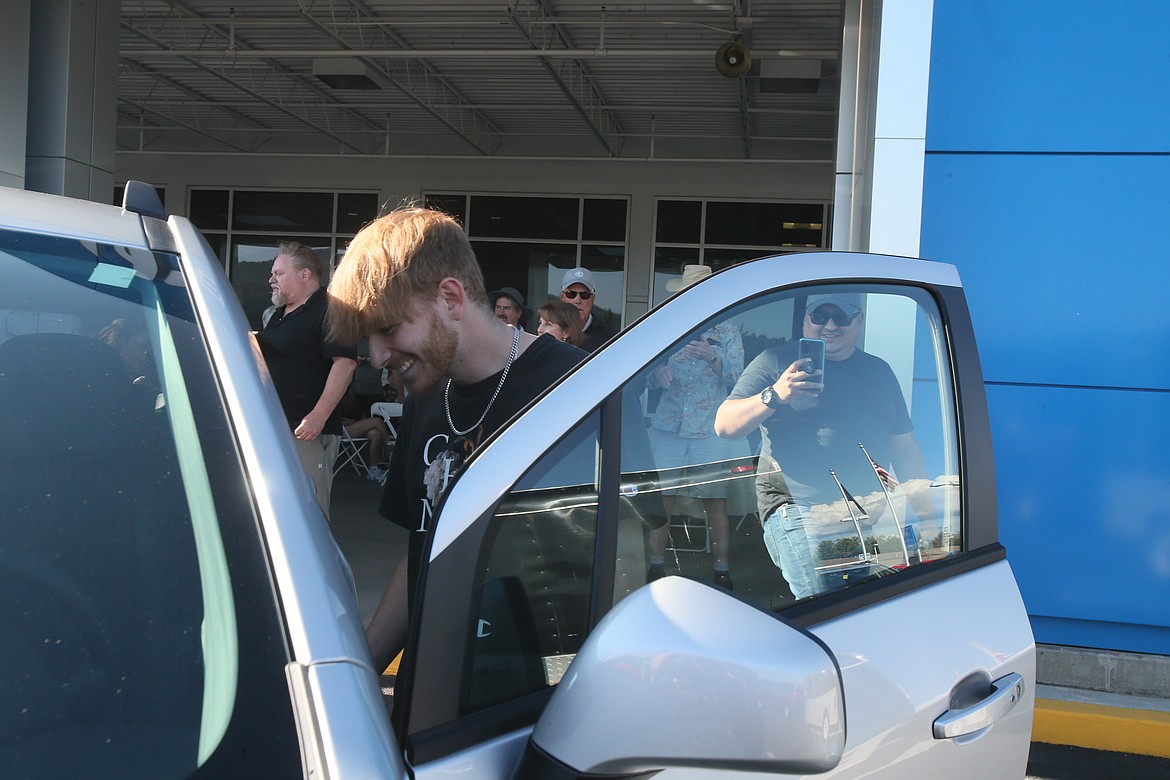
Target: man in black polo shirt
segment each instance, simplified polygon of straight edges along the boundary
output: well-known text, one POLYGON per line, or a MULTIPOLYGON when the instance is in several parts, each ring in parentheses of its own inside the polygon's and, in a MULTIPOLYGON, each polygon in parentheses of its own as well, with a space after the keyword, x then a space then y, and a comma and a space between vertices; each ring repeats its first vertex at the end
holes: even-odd
POLYGON ((322 287, 322 263, 312 249, 297 242, 283 242, 273 263, 270 281, 273 291, 273 302, 277 307, 258 337, 303 465, 313 481, 318 500, 328 520, 332 479, 342 431, 338 406, 352 379, 356 365, 354 348, 328 339, 326 333, 327 293, 322 287))

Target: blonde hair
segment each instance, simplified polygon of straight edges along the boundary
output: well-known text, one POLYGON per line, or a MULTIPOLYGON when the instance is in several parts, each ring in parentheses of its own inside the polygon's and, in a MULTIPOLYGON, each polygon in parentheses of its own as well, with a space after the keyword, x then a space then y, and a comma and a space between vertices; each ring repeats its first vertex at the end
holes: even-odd
POLYGON ((569 334, 568 342, 575 346, 580 346, 584 338, 580 322, 580 316, 577 308, 563 300, 555 299, 543 304, 538 310, 538 317, 558 326, 569 334))
POLYGON ((331 338, 347 344, 378 330, 397 324, 410 317, 417 299, 432 296, 441 280, 448 277, 459 279, 467 294, 469 303, 489 310, 482 272, 462 227, 450 216, 435 210, 411 206, 396 209, 363 227, 350 243, 329 284, 328 324, 331 338))

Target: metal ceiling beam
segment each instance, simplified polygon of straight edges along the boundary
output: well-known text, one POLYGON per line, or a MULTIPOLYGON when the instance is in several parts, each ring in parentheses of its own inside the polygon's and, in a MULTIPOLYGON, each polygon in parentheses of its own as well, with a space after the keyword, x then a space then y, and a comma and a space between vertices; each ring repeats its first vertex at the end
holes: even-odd
MULTIPOLYGON (((609 9, 608 13, 618 16, 607 16, 604 20, 595 16, 582 17, 550 15, 536 24, 565 27, 624 28, 644 29, 649 26, 692 27, 733 35, 737 29, 730 29, 691 19, 653 17, 621 18, 621 10, 609 9)), ((239 18, 234 16, 222 17, 208 15, 197 18, 175 19, 168 22, 176 26, 233 27, 238 29, 255 28, 270 29, 286 27, 301 27, 300 21, 281 16, 239 18)), ((741 26, 760 24, 782 24, 787 30, 799 32, 840 28, 840 22, 836 19, 802 16, 792 13, 786 13, 781 16, 742 17, 737 20, 741 26)), ((508 28, 510 22, 484 19, 471 19, 447 20, 431 18, 396 19, 393 23, 396 28, 415 27, 434 29, 449 28, 508 28)), ((351 27, 359 28, 387 24, 384 20, 374 17, 370 19, 331 21, 329 26, 340 29, 351 27)))
MULTIPOLYGON (((133 107, 141 112, 153 115, 179 126, 183 130, 195 133, 240 152, 253 152, 254 148, 245 148, 232 143, 199 127, 184 122, 173 116, 164 113, 139 102, 120 97, 119 102, 133 107)), ((135 129, 141 131, 149 129, 155 133, 165 129, 153 126, 147 127, 140 124, 135 129)))
MULTIPOLYGON (((625 113, 655 113, 716 114, 737 113, 741 110, 738 105, 734 107, 703 105, 659 105, 643 104, 626 106, 622 105, 608 104, 602 108, 612 111, 621 111, 625 113)), ((750 105, 747 113, 768 116, 786 116, 835 117, 837 112, 832 109, 766 108, 750 105)), ((564 106, 517 103, 480 103, 474 107, 480 110, 541 112, 562 111, 564 106)), ((212 98, 193 99, 189 103, 194 105, 203 104, 231 109, 253 105, 252 101, 236 100, 219 100, 212 98)), ((373 111, 385 109, 386 104, 382 102, 347 101, 346 105, 351 109, 373 111)), ((262 125, 253 123, 257 129, 268 129, 262 125)))
MULTIPOLYGON (((237 111, 225 102, 216 100, 188 87, 165 75, 132 60, 122 60, 122 66, 184 96, 184 105, 199 107, 208 106, 213 109, 208 115, 213 116, 216 112, 224 114, 236 121, 246 124, 251 132, 261 132, 267 129, 263 124, 237 111)), ((230 142, 223 139, 215 139, 227 145, 232 146, 230 142)), ((169 118, 158 112, 153 112, 161 118, 169 118)), ((133 102, 127 99, 126 102, 133 102)))
MULTIPOLYGON (((246 133, 263 133, 273 135, 287 135, 305 132, 297 129, 278 129, 258 130, 236 129, 228 127, 201 130, 196 127, 173 127, 156 125, 144 126, 137 124, 120 124, 117 129, 124 130, 148 129, 159 134, 174 132, 183 132, 190 130, 204 134, 214 131, 246 133)), ((690 132, 628 132, 626 139, 685 139, 742 140, 742 135, 738 130, 732 133, 690 132)), ((835 139, 818 136, 766 135, 752 135, 754 141, 816 143, 834 143, 835 139)), ((517 138, 532 137, 548 138, 548 134, 542 131, 519 131, 515 132, 503 132, 504 136, 517 138)), ((593 137, 587 130, 571 133, 560 133, 557 137, 593 137)), ((426 135, 425 131, 399 131, 399 135, 426 135)), ((378 135, 375 131, 358 131, 358 134, 378 135)), ((171 118, 147 108, 146 110, 170 120, 171 118)), ((239 149, 243 152, 250 153, 255 149, 239 149)), ((131 105, 138 105, 131 101, 123 101, 131 105)))
MULTIPOLYGON (((360 148, 331 130, 278 102, 271 100, 222 72, 200 62, 198 57, 181 56, 193 66, 211 74, 251 97, 301 122, 352 151, 365 154, 368 150, 360 148)), ((333 109, 354 119, 360 124, 374 126, 362 114, 347 111, 343 106, 330 102, 325 94, 285 67, 266 56, 261 57, 271 73, 286 77, 294 83, 297 88, 306 90, 315 96, 326 110, 333 109)), ((158 46, 165 48, 166 44, 124 18, 121 26, 158 46)), ((197 13, 176 0, 171 0, 170 4, 175 11, 194 19, 200 18, 197 13)), ((208 30, 233 44, 239 42, 233 31, 228 35, 216 27, 206 26, 208 30)), ((123 48, 120 52, 120 57, 135 57, 123 48)), ((245 41, 244 45, 252 45, 245 41)))
MULTIPOLYGON (((360 50, 360 56, 393 59, 522 58, 578 59, 601 58, 680 59, 709 59, 712 55, 711 48, 691 49, 508 49, 498 48, 476 49, 409 49, 393 48, 360 50)), ((275 49, 213 48, 179 49, 160 46, 160 48, 122 50, 122 56, 144 58, 160 57, 164 58, 175 57, 196 59, 309 58, 354 58, 357 51, 351 49, 275 49)), ((753 60, 775 58, 808 58, 836 59, 839 55, 838 49, 792 49, 752 50, 753 60)))
MULTIPOLYGON (((419 62, 424 82, 422 91, 416 89, 412 79, 408 78, 404 82, 372 59, 365 50, 352 47, 324 23, 314 17, 307 11, 302 11, 302 18, 319 31, 327 35, 337 44, 345 46, 350 55, 363 63, 377 75, 390 84, 482 154, 490 156, 498 147, 499 128, 475 109, 439 72, 427 63, 419 62), (435 92, 434 86, 439 93, 439 108, 429 99, 435 92)), ((406 44, 384 21, 376 25, 379 33, 406 49, 406 44)), ((349 4, 356 13, 375 18, 372 12, 359 0, 349 0, 349 4)))
MULTIPOLYGON (((548 57, 541 57, 539 61, 612 158, 618 156, 622 148, 624 131, 621 124, 613 113, 603 107, 607 102, 593 77, 579 60, 571 59, 559 63, 560 67, 554 67, 548 57)), ((537 18, 533 20, 522 19, 517 12, 518 0, 514 0, 509 6, 507 13, 509 19, 515 27, 536 50, 547 50, 548 39, 538 42, 537 37, 527 25, 533 22, 539 22, 552 16, 544 0, 532 0, 530 5, 535 7, 537 18)), ((565 30, 554 25, 546 30, 555 38, 554 42, 567 50, 573 50, 575 46, 565 30)))
MULTIPOLYGON (((744 77, 736 78, 737 86, 737 98, 739 109, 744 159, 751 159, 752 153, 752 118, 749 112, 750 98, 747 81, 744 77)), ((740 19, 744 17, 743 0, 735 0, 732 21, 737 32, 737 36, 747 48, 751 52, 751 26, 744 30, 740 28, 740 19)))

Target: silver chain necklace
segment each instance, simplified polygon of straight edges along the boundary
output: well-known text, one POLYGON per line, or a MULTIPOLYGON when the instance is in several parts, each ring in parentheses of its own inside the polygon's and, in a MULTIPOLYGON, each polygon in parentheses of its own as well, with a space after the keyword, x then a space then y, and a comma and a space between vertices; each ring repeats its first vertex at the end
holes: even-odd
POLYGON ((518 354, 520 335, 520 328, 514 328, 514 335, 512 347, 499 381, 480 418, 471 426, 465 430, 458 430, 452 418, 449 397, 452 382, 449 378, 444 392, 444 403, 447 422, 454 433, 458 436, 463 436, 475 429, 483 422, 499 394, 511 367, 518 354))

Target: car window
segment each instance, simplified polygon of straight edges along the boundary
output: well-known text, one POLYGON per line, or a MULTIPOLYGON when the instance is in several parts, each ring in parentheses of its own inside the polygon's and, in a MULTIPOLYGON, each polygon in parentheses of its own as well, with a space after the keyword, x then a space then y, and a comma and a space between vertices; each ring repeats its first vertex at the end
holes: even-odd
POLYGON ((512 489, 490 520, 476 574, 473 606, 477 621, 470 655, 469 686, 463 698, 462 710, 473 711, 557 684, 587 633, 598 511, 598 449, 599 415, 595 413, 574 428, 557 446, 540 458, 512 489))
POLYGON ((675 573, 712 582, 771 612, 898 574, 960 552, 959 471, 955 410, 945 335, 936 304, 925 291, 908 287, 839 285, 781 291, 755 298, 696 326, 622 384, 601 412, 595 411, 543 456, 509 492, 491 519, 476 569, 475 626, 461 711, 474 711, 555 685, 596 619, 620 599, 649 580, 675 573), (759 398, 785 374, 805 390, 770 411, 759 398), (737 400, 766 416, 730 431, 723 415, 737 400), (620 447, 619 467, 606 470, 604 440, 620 447), (605 435, 611 426, 620 426, 620 436, 605 435))
POLYGON ((22 776, 101 776, 126 770, 124 760, 133 755, 137 772, 159 777, 187 777, 201 767, 223 767, 247 744, 267 762, 296 769, 299 759, 282 670, 288 656, 242 468, 194 312, 172 255, 11 231, 0 233, 0 403, 7 425, 0 447, 0 507, 0 581, 6 595, 1 611, 0 665, 8 671, 0 730, 0 762, 22 776), (253 707, 273 718, 266 742, 240 728, 241 715, 253 707))
POLYGON ((696 327, 625 385, 623 392, 642 404, 661 494, 671 519, 666 529, 647 535, 648 579, 670 573, 694 576, 723 586, 765 609, 775 610, 892 575, 960 551, 961 533, 958 497, 959 472, 954 405, 944 338, 936 305, 924 292, 911 288, 835 286, 781 292, 755 299, 696 327), (797 389, 793 398, 773 401, 774 411, 760 400, 761 393, 790 381, 797 389), (736 428, 736 404, 746 420, 736 428))

